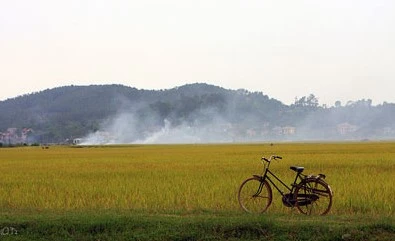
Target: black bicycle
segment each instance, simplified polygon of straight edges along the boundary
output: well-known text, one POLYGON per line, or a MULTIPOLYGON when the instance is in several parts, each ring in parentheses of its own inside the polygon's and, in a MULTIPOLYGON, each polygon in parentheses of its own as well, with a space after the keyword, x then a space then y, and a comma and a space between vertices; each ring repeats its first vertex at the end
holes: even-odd
POLYGON ((241 207, 244 210, 251 213, 263 213, 268 209, 272 202, 272 191, 271 184, 282 196, 282 203, 288 207, 295 207, 302 213, 308 215, 325 215, 331 210, 333 193, 330 187, 325 181, 325 174, 311 175, 303 175, 304 167, 295 166, 291 166, 290 169, 296 172, 296 176, 292 185, 288 187, 284 182, 268 169, 272 160, 282 159, 282 157, 273 155, 268 159, 263 156, 261 159, 264 166, 262 175, 253 175, 253 177, 246 179, 241 185, 238 192, 238 200, 241 207), (277 180, 277 183, 281 184, 286 190, 285 192, 279 188, 273 180, 277 180))

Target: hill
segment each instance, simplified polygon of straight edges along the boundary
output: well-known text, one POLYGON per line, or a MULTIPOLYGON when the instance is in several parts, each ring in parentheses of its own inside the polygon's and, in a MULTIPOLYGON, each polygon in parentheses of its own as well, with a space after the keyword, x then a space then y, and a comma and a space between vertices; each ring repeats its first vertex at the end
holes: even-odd
POLYGON ((244 90, 231 90, 207 84, 196 83, 165 90, 144 90, 118 85, 65 86, 17 97, 0 102, 0 145, 23 143, 68 143, 75 139, 88 144, 123 143, 228 142, 286 140, 329 140, 350 139, 354 140, 365 139, 391 139, 395 137, 395 105, 387 103, 373 107, 370 100, 361 100, 341 106, 327 108, 319 105, 314 95, 301 98, 289 106, 269 97, 261 92, 251 92, 244 90))

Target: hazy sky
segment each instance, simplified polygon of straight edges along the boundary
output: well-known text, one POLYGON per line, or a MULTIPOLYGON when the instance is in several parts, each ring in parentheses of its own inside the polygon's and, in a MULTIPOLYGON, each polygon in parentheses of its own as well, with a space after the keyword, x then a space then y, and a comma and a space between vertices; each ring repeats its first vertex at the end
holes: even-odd
POLYGON ((106 0, 0 0, 0 100, 24 94, 64 85, 121 84, 142 89, 166 89, 190 83, 203 82, 231 89, 243 88, 252 91, 260 91, 287 104, 292 103, 296 97, 306 96, 312 93, 318 97, 321 104, 333 105, 336 100, 341 100, 344 104, 349 100, 372 98, 375 105, 385 101, 395 103, 395 1, 391 0, 230 0, 106 0))

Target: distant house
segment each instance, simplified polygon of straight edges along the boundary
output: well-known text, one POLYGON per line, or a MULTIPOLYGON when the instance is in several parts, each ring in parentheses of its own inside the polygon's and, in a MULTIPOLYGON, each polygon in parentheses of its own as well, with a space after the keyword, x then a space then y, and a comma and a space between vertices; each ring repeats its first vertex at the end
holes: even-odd
POLYGON ((292 126, 284 126, 286 127, 282 127, 282 131, 283 135, 294 135, 296 132, 296 128, 292 126))
POLYGON ((256 136, 257 134, 255 130, 251 128, 249 129, 247 129, 246 132, 247 136, 252 137, 256 136))
POLYGON ((7 133, 11 136, 13 137, 17 137, 18 128, 8 128, 6 132, 7 133))
POLYGON ((337 125, 337 130, 339 134, 344 135, 355 132, 358 129, 357 126, 353 125, 350 124, 346 122, 347 123, 342 123, 337 125))
POLYGON ((294 135, 296 132, 296 128, 292 126, 285 126, 283 127, 275 127, 273 128, 273 132, 278 135, 294 135))
POLYGON ((394 129, 390 127, 387 127, 382 129, 382 133, 385 135, 394 135, 395 133, 395 129, 394 129))
POLYGON ((73 143, 72 141, 73 145, 78 145, 82 143, 82 138, 77 138, 73 139, 73 143))
POLYGON ((16 128, 8 128, 5 133, 0 133, 0 140, 2 143, 11 144, 21 143, 21 139, 18 135, 18 129, 16 128))
POLYGON ((30 136, 33 132, 34 133, 33 129, 29 128, 24 128, 22 129, 21 138, 22 142, 26 143, 29 142, 29 134, 30 136))

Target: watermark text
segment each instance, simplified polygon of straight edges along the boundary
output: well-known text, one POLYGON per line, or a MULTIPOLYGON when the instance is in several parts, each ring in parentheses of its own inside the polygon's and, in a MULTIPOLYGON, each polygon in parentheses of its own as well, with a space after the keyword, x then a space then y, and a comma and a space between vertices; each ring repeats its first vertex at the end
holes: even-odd
POLYGON ((18 230, 16 228, 12 227, 2 227, 4 228, 0 228, 0 236, 7 236, 14 235, 18 235, 18 230))

